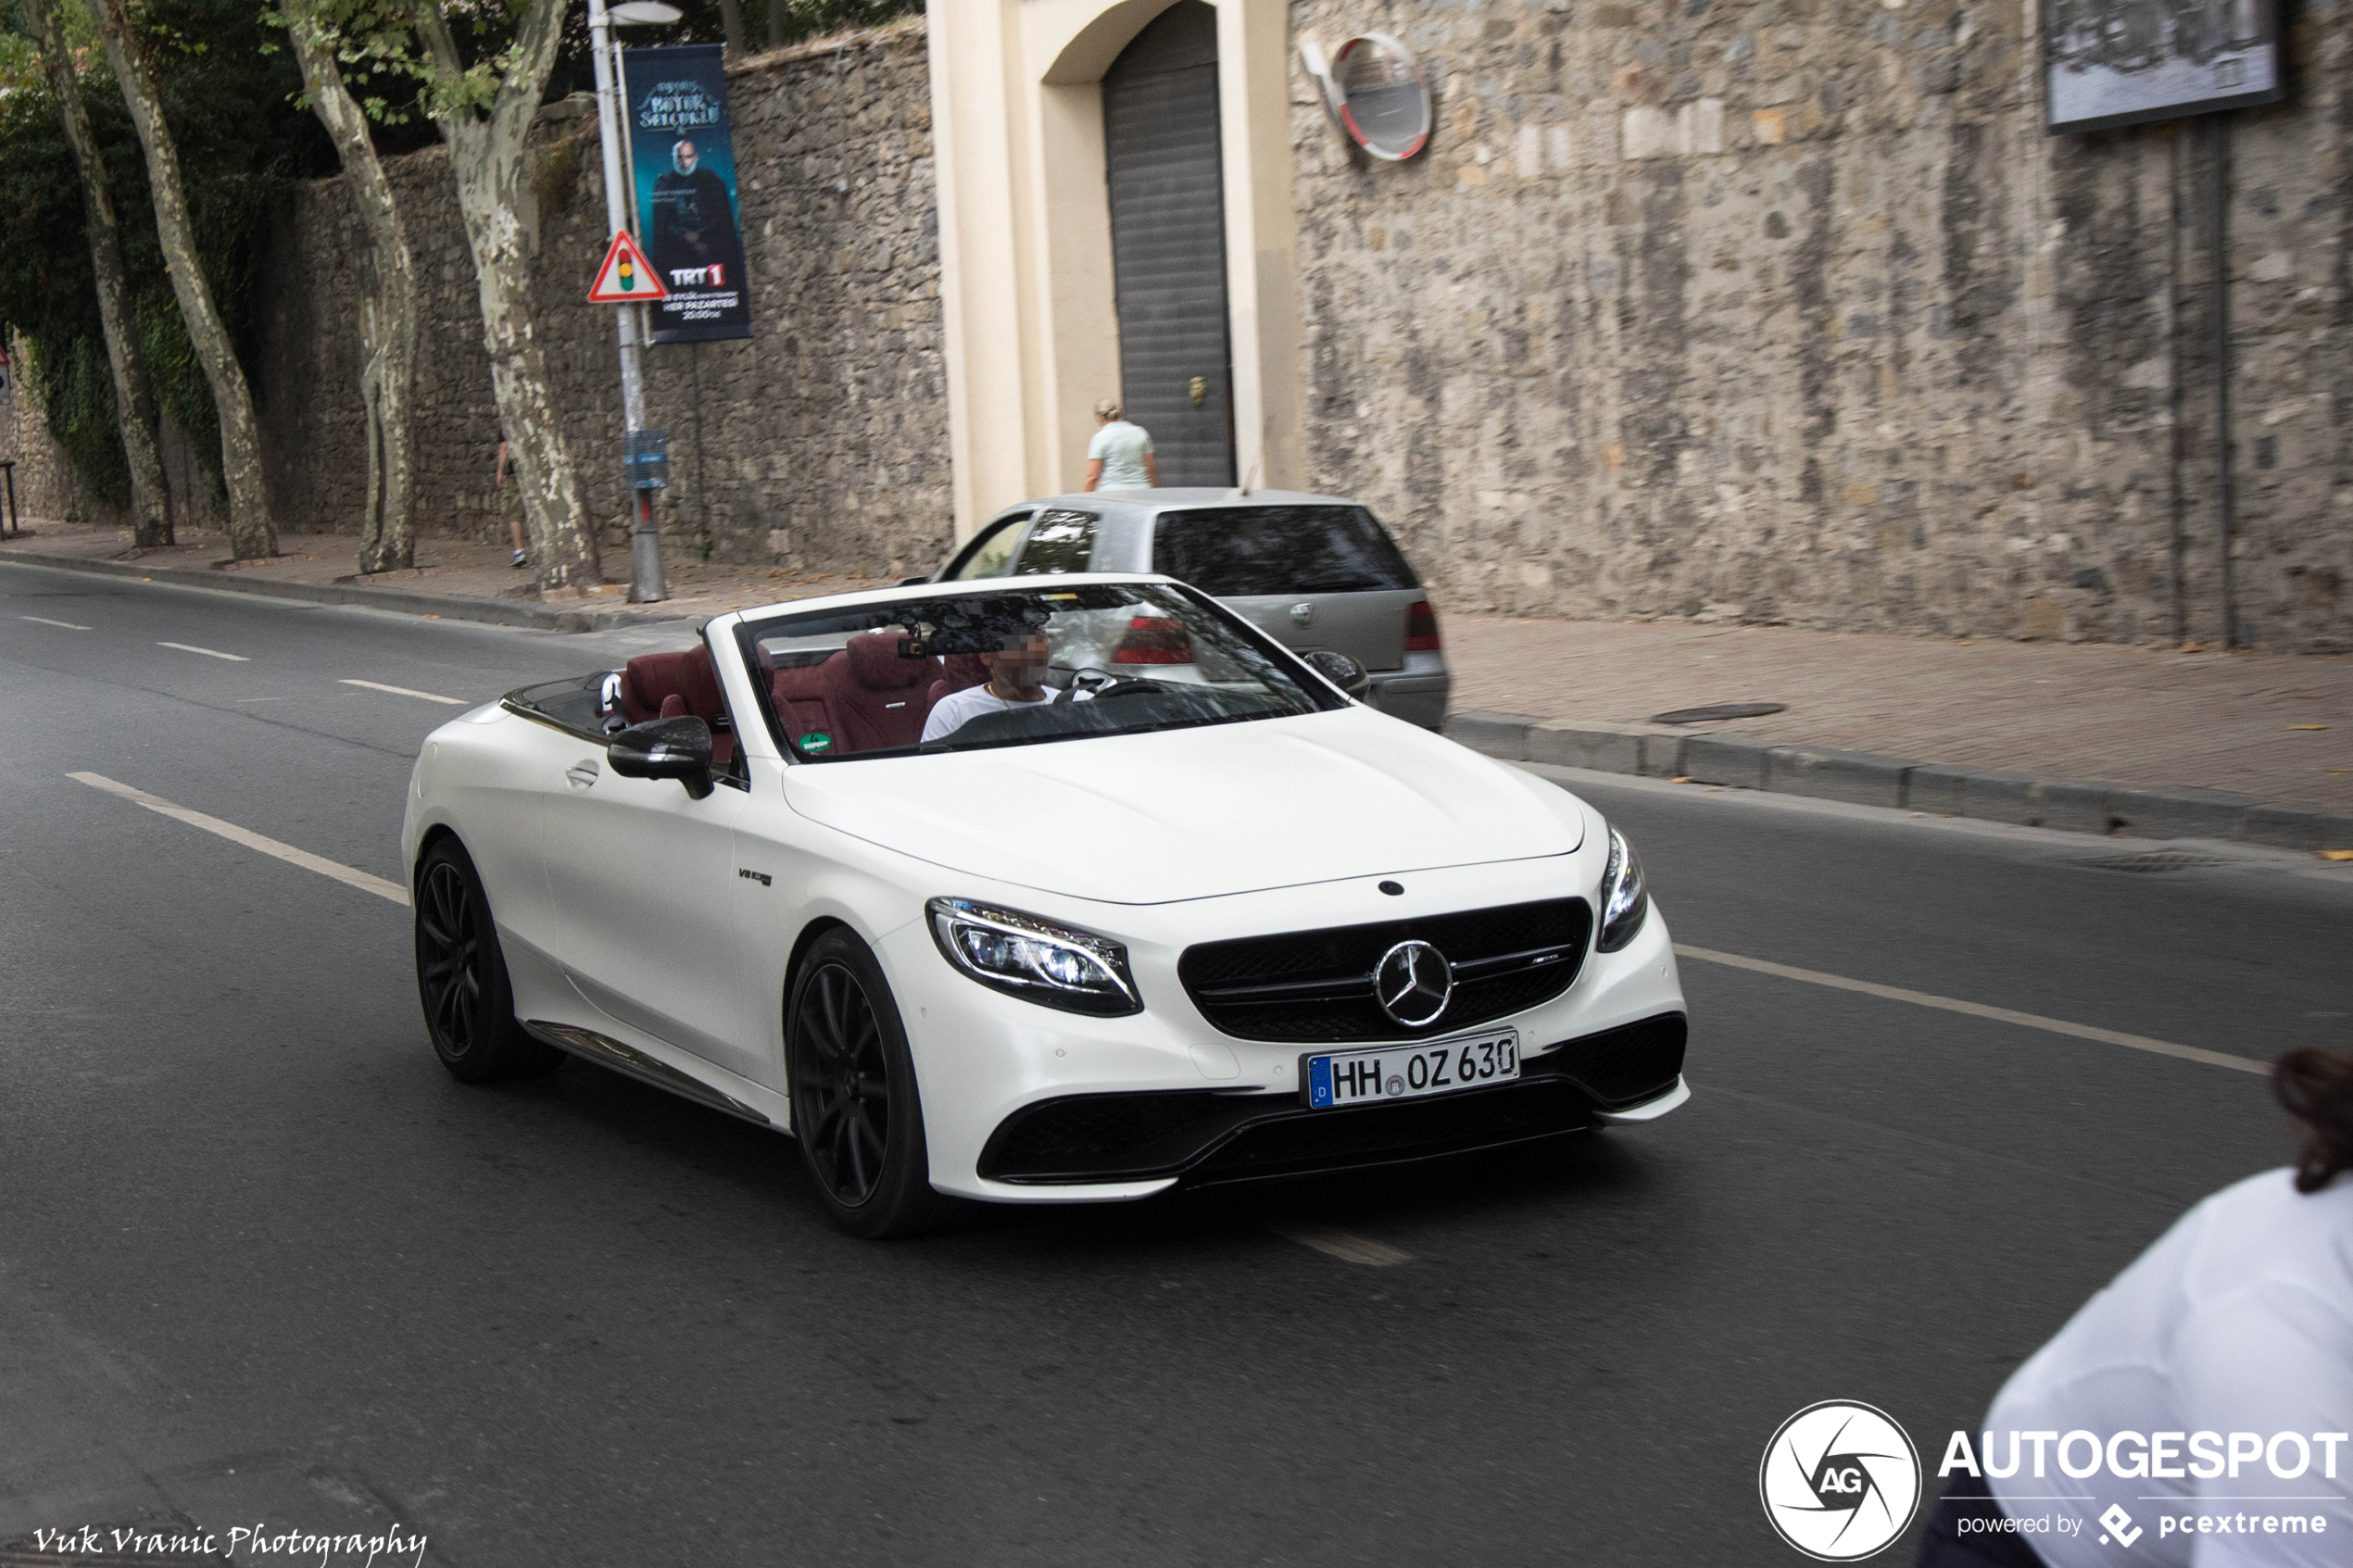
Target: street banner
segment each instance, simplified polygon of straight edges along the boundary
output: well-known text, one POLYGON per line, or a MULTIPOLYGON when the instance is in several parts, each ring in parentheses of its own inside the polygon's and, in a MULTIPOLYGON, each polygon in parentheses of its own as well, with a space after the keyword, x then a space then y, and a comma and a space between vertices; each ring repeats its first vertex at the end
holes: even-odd
POLYGON ((616 231, 587 296, 590 303, 648 303, 666 298, 667 291, 626 229, 616 231))
POLYGON ((749 338, 751 329, 722 44, 715 44, 623 49, 623 98, 641 237, 652 269, 668 295, 651 309, 650 339, 654 344, 749 338))

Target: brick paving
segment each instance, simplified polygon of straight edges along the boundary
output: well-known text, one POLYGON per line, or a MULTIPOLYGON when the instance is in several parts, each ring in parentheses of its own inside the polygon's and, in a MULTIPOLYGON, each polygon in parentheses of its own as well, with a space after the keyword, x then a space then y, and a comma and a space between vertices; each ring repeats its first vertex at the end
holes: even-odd
MULTIPOLYGON (((2145 786, 2221 789, 2353 813, 2353 657, 2196 653, 2113 646, 1932 639, 1689 623, 1593 622, 1452 615, 1441 621, 1457 708, 1624 725, 1677 709, 1726 702, 1783 702, 1786 712, 1704 727, 1930 761, 2145 786)), ((698 617, 762 603, 882 585, 883 578, 812 574, 672 559, 665 566, 673 597, 648 611, 698 617)), ((367 583, 464 600, 527 594, 527 573, 510 569, 505 548, 443 538, 419 543, 419 573, 367 579, 367 583)), ((283 534, 278 560, 235 570, 321 585, 353 574, 356 541, 347 534, 283 534)), ((126 533, 32 521, 33 534, 0 543, 0 557, 19 552, 118 558, 130 547, 126 533)), ((195 535, 186 545, 140 557, 159 566, 202 571, 229 554, 221 537, 195 535)), ((619 585, 591 605, 623 608, 619 585)), ((616 550, 608 570, 626 569, 616 550)))

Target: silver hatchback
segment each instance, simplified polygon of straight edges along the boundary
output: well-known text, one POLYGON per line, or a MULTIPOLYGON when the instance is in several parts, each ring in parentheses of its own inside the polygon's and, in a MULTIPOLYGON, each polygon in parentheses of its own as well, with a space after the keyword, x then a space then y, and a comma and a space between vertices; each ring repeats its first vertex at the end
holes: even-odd
MULTIPOLYGON (((1297 653, 1331 650, 1351 656, 1370 673, 1365 701, 1395 717, 1435 730, 1443 722, 1451 684, 1433 608, 1405 557, 1366 508, 1341 498, 1286 492, 1220 489, 1156 489, 1070 495, 1025 503, 996 515, 951 556, 935 582, 1077 571, 1156 571, 1196 585, 1297 653)), ((1164 662, 1182 654, 1142 626, 1113 657, 1123 662, 1164 662)))

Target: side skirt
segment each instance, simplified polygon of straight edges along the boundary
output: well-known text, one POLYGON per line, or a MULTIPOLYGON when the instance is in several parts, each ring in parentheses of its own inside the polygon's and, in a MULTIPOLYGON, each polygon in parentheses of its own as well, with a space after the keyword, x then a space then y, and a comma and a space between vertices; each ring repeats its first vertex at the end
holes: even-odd
POLYGON ((623 1041, 577 1026, 542 1020, 524 1021, 522 1027, 535 1038, 588 1060, 706 1107, 734 1115, 761 1126, 785 1130, 783 1125, 757 1108, 623 1041))

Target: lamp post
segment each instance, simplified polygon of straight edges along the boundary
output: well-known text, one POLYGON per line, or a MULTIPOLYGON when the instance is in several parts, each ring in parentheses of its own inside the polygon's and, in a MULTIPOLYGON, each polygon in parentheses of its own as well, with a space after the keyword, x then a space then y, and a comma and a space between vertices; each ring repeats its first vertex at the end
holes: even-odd
MULTIPOLYGON (((613 25, 668 25, 682 19, 682 11, 659 0, 634 0, 608 8, 603 0, 587 0, 609 225, 615 232, 628 227, 632 203, 625 190, 622 142, 623 115, 610 33, 613 25)), ((646 427, 640 353, 642 306, 623 305, 618 308, 617 320, 626 448, 634 460, 639 433, 646 427)), ((667 597, 649 491, 634 486, 635 463, 630 465, 637 513, 632 534, 631 602, 658 602, 667 597)))

